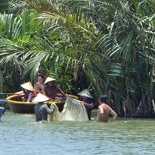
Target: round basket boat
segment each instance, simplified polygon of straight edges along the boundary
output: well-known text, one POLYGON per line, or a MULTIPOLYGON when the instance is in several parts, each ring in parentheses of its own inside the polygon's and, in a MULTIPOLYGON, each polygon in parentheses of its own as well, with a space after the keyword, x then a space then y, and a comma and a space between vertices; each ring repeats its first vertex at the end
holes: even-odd
MULTIPOLYGON (((34 113, 34 108, 37 103, 35 102, 23 102, 22 99, 24 95, 15 94, 15 95, 8 96, 6 99, 9 107, 11 111, 12 110, 15 113, 34 113)), ((54 103, 56 104, 60 112, 62 111, 64 106, 65 100, 64 101, 60 101, 54 102, 56 101, 49 101, 44 103, 46 104, 50 107, 51 104, 54 103)), ((67 96, 69 96, 73 98, 78 99, 78 97, 73 95, 68 95, 67 93, 67 96)))

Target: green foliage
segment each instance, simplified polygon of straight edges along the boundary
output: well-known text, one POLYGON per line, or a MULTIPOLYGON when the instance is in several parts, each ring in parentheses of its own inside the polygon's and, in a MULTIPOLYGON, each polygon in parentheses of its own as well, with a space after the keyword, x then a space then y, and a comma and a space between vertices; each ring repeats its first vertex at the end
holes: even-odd
POLYGON ((47 75, 56 78, 62 89, 66 92, 71 93, 74 89, 77 93, 79 87, 82 89, 87 88, 91 89, 96 99, 101 94, 109 94, 113 102, 113 106, 119 115, 132 116, 148 116, 153 114, 151 100, 155 98, 153 90, 154 90, 155 54, 155 39, 154 35, 155 23, 155 2, 152 0, 91 0, 83 0, 79 1, 75 0, 56 0, 46 1, 27 0, 17 3, 13 3, 9 10, 13 14, 1 13, 0 30, 0 46, 1 50, 0 55, 0 61, 2 65, 8 67, 13 66, 13 71, 21 78, 31 77, 32 80, 38 72, 43 72, 47 75), (18 10, 19 6, 23 6, 22 9, 18 10))
POLYGON ((69 94, 73 92, 72 91, 73 85, 72 86, 73 80, 73 73, 71 72, 65 72, 65 69, 62 65, 64 64, 60 65, 56 64, 57 65, 52 66, 53 70, 51 70, 48 72, 50 77, 52 77, 56 79, 57 79, 57 83, 64 92, 69 94))
POLYGON ((2 13, 7 12, 8 6, 10 4, 8 4, 10 0, 0 0, 0 13, 2 13))

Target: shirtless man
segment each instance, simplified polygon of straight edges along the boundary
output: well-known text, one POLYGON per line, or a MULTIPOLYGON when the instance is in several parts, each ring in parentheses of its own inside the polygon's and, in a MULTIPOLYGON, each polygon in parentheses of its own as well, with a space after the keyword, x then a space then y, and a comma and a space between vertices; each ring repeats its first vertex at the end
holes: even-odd
POLYGON ((99 99, 99 104, 100 104, 98 108, 97 119, 98 122, 108 122, 109 117, 110 113, 113 117, 113 120, 115 120, 117 116, 118 115, 114 112, 116 111, 113 111, 111 107, 106 104, 107 96, 105 95, 101 95, 99 99))

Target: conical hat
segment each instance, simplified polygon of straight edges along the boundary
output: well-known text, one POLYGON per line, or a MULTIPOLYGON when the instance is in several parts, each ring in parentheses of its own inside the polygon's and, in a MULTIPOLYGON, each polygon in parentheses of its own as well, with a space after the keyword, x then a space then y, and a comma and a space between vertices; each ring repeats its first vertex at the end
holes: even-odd
POLYGON ((86 89, 82 91, 83 92, 78 93, 78 95, 90 98, 93 98, 89 91, 87 90, 89 89, 86 89))
POLYGON ((38 94, 34 99, 32 102, 44 102, 49 100, 49 98, 44 95, 40 93, 38 93, 38 94))
POLYGON ((22 84, 21 87, 30 91, 34 91, 34 89, 31 83, 32 82, 29 82, 22 84))
POLYGON ((44 83, 45 84, 52 81, 56 81, 56 79, 49 77, 47 77, 44 83))

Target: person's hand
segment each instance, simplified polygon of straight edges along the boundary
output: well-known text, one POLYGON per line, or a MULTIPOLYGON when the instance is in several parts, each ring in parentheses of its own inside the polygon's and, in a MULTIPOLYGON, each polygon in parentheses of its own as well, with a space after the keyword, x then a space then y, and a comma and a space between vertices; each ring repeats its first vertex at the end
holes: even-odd
POLYGON ((81 101, 81 104, 84 104, 84 101, 81 101))
POLYGON ((54 100, 50 98, 50 99, 48 100, 53 102, 54 100))
POLYGON ((50 109, 54 111, 55 110, 55 106, 52 104, 51 103, 50 109))
POLYGON ((54 108, 54 106, 55 105, 51 104, 50 109, 54 108))
POLYGON ((36 86, 37 86, 41 88, 42 89, 43 89, 43 85, 38 82, 37 81, 36 86))

